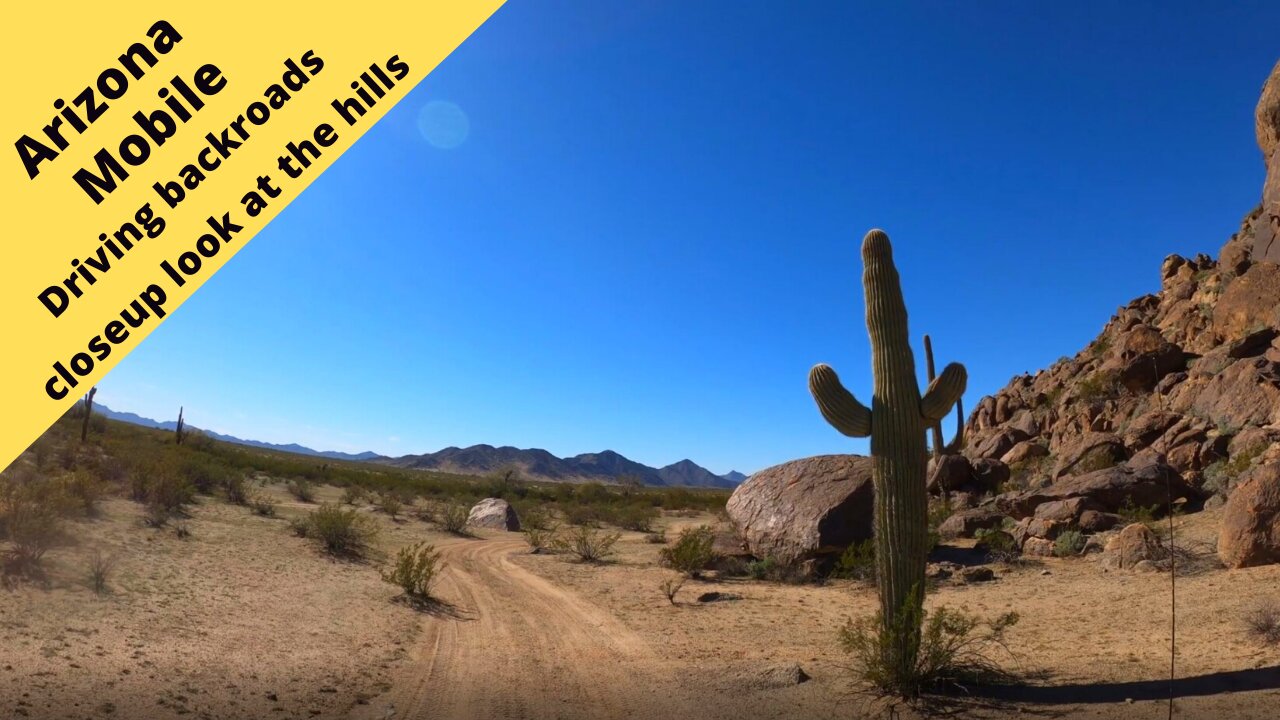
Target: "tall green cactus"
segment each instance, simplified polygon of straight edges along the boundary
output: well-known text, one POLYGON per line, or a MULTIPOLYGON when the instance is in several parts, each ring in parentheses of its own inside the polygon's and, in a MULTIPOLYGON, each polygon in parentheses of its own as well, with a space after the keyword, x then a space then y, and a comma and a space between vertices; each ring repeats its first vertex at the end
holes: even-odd
POLYGON ((919 647, 928 541, 926 477, 926 429, 941 420, 964 392, 967 376, 963 365, 950 363, 921 396, 908 334, 906 310, 888 236, 878 228, 865 235, 862 247, 867 326, 871 345, 874 382, 872 407, 868 409, 843 387, 833 369, 822 363, 810 370, 809 387, 824 418, 841 433, 853 437, 871 437, 875 494, 874 531, 883 638, 882 661, 900 688, 912 687, 919 647))

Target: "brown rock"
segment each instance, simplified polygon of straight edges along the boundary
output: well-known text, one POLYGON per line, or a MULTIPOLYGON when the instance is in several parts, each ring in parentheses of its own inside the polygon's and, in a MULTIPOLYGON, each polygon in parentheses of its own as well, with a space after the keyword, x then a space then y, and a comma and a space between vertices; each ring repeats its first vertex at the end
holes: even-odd
POLYGON ((1126 460, 1129 454, 1122 441, 1114 435, 1103 433, 1087 433, 1063 445, 1053 472, 1055 478, 1070 474, 1076 474, 1098 470, 1113 466, 1126 460))
POLYGON ((1039 537, 1028 537, 1021 548, 1024 555, 1043 557, 1049 557, 1053 555, 1055 543, 1051 540, 1039 537))
POLYGON ((1088 533, 1104 532, 1121 524, 1124 520, 1121 515, 1093 510, 1086 510, 1079 515, 1078 526, 1081 531, 1088 533))
POLYGON ((963 582, 968 583, 990 582, 996 579, 994 571, 990 567, 984 566, 971 566, 960 569, 960 577, 963 582))
POLYGON ((1261 215, 1253 223, 1255 240, 1251 255, 1255 261, 1280 262, 1280 244, 1277 240, 1277 234, 1280 230, 1280 149, 1277 145, 1277 138, 1280 133, 1280 64, 1278 64, 1265 83, 1256 111, 1256 125, 1257 141, 1262 152, 1267 170, 1263 191, 1261 215))
POLYGON ((1213 316, 1213 327, 1218 336, 1229 342, 1239 340, 1264 327, 1280 327, 1280 265, 1275 264, 1280 258, 1269 262, 1258 262, 1228 284, 1214 307, 1213 316))
POLYGON ((1160 539, 1150 528, 1140 523, 1134 523, 1124 528, 1107 542, 1104 552, 1104 561, 1108 566, 1123 569, 1132 569, 1141 562, 1149 562, 1161 559, 1164 555, 1163 545, 1160 539))
POLYGON ((1280 463, 1273 463, 1254 470, 1249 477, 1231 492, 1224 507, 1218 542, 1219 559, 1229 568, 1240 568, 1280 562, 1280 463))
POLYGON ((725 508, 754 556, 771 557, 783 563, 797 562, 817 554, 836 552, 853 543, 871 538, 874 495, 872 479, 873 463, 872 458, 854 455, 827 455, 792 461, 757 472, 735 490, 725 508))
POLYGON ((1170 489, 1174 498, 1197 498, 1198 495, 1172 467, 1157 462, 1136 466, 1126 464, 1079 475, 1064 477, 1047 487, 997 498, 995 504, 1013 517, 1020 518, 1031 516, 1039 505, 1057 500, 1076 498, 1088 498, 1096 503, 1095 507, 1111 513, 1127 506, 1166 508, 1170 489))
POLYGON ((973 453, 976 458, 1000 458, 1008 452, 1017 444, 1030 438, 1025 432, 1012 428, 1006 428, 990 436, 974 447, 973 453))
POLYGON ((992 506, 985 506, 955 512, 938 526, 938 534, 945 538, 972 538, 977 530, 999 528, 1006 519, 1005 515, 992 506))
POLYGON ((1264 358, 1260 357, 1235 361, 1209 379, 1192 403, 1193 410, 1213 423, 1231 428, 1243 428, 1247 426, 1261 426, 1280 421, 1280 365, 1264 358))
POLYGON ((1050 453, 1044 445, 1033 440, 1025 440, 1012 447, 1000 460, 1007 465, 1011 465, 1029 460, 1034 458, 1045 457, 1050 453))
POLYGON ((1137 393, 1150 391, 1166 375, 1186 369, 1186 359, 1182 349, 1166 340, 1157 329, 1148 325, 1138 325, 1126 334, 1117 367, 1119 382, 1131 391, 1137 393))
POLYGON ((1063 500, 1046 502, 1036 507, 1034 511, 1034 518, 1062 523, 1072 526, 1076 525, 1085 511, 1101 509, 1099 505, 1089 497, 1076 497, 1063 500))
POLYGON ((960 455, 944 455, 939 458, 930 458, 928 465, 928 477, 927 486, 930 493, 935 494, 957 491, 970 486, 972 481, 972 469, 968 459, 960 455))
POLYGON ((1123 438, 1125 444, 1132 448, 1138 449, 1147 447, 1163 435, 1183 418, 1176 413, 1159 410, 1153 410, 1134 419, 1125 430, 1123 438))
POLYGON ((1010 478, 1010 468, 1000 460, 989 458, 981 458, 971 462, 972 472, 972 487, 980 493, 998 492, 1001 488, 1010 478))

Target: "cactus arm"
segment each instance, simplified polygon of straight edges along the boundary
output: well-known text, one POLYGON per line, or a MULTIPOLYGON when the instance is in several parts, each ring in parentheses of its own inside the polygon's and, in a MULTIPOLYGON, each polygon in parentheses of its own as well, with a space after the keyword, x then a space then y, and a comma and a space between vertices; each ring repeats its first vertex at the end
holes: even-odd
POLYGON ((951 363, 943 371, 929 386, 920 402, 921 416, 930 423, 938 422, 947 415, 951 408, 962 395, 966 387, 967 379, 967 373, 963 365, 956 363, 951 363))
POLYGON ((947 454, 959 454, 965 447, 964 429, 965 421, 962 398, 958 398, 956 402, 957 418, 957 427, 956 434, 952 442, 947 445, 945 449, 947 454))
POLYGON ((819 364, 812 368, 809 375, 809 387, 823 417, 842 434, 855 438, 866 437, 871 435, 872 411, 860 402, 841 384, 835 371, 829 365, 819 364))
MULTIPOLYGON (((929 383, 933 382, 936 376, 933 350, 930 336, 926 333, 923 338, 926 364, 927 379, 929 383)), ((940 458, 944 451, 944 444, 941 421, 930 425, 932 441, 932 453, 935 458, 940 458)))

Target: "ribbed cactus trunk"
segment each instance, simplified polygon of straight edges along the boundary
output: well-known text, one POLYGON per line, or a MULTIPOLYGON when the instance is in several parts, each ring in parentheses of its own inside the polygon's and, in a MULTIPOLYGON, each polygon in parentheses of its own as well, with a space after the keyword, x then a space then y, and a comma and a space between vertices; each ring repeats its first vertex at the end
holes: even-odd
POLYGON ((928 549, 925 430, 942 418, 965 390, 966 374, 963 366, 952 363, 932 382, 922 398, 916 378, 914 359, 909 342, 906 310, 888 236, 876 229, 866 235, 862 247, 867 326, 871 345, 874 380, 872 409, 868 410, 841 385, 834 371, 826 365, 815 366, 810 373, 810 389, 825 419, 844 434, 855 437, 871 436, 875 492, 874 533, 883 640, 883 665, 893 675, 895 687, 909 692, 913 689, 922 617, 924 578, 928 549))
POLYGON ((873 385, 871 452, 874 459, 875 507, 875 537, 879 591, 885 631, 895 633, 886 645, 886 664, 902 675, 914 667, 919 640, 919 617, 928 549, 925 427, 920 410, 921 399, 907 327, 907 315, 888 237, 883 233, 872 232, 864 239, 863 249, 866 318, 872 353, 873 385))

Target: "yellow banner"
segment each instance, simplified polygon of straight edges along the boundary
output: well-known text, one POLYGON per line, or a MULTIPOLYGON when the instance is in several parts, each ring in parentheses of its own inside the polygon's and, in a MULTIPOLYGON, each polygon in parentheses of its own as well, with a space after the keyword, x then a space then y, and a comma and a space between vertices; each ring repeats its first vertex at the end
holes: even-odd
POLYGON ((0 301, 7 331, 0 366, 4 403, 0 468, 7 465, 139 343, 500 6, 503 0, 300 4, 266 2, 165 3, 22 4, 7 10, 0 45, 6 76, 0 125, 9 150, 0 168, 7 225, 1 259, 0 301))

